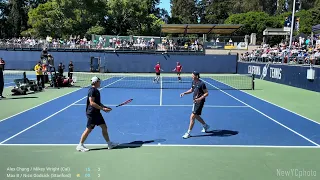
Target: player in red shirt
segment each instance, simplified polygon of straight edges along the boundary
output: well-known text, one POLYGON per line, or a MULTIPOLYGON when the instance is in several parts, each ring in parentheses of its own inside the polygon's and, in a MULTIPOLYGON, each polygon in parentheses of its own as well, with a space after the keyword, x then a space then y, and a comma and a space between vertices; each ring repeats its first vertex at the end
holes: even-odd
POLYGON ((155 81, 159 82, 160 76, 160 71, 164 71, 161 69, 160 63, 158 61, 155 67, 154 67, 156 74, 156 76, 153 81, 154 83, 155 81))
POLYGON ((180 77, 182 69, 182 64, 181 66, 180 62, 177 62, 177 65, 173 71, 176 71, 178 78, 179 81, 181 81, 181 77, 180 77))

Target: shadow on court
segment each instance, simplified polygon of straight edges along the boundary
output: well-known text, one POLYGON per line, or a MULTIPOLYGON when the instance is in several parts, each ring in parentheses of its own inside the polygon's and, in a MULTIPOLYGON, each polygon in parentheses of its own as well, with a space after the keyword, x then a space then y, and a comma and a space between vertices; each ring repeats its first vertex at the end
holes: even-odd
POLYGON ((14 96, 12 97, 7 97, 0 100, 13 100, 26 99, 34 99, 39 97, 21 97, 23 96, 19 97, 14 96))
MULTIPOLYGON (((145 144, 156 143, 160 143, 166 141, 165 139, 155 139, 157 140, 141 141, 135 141, 128 143, 121 144, 113 149, 118 149, 135 148, 139 148, 143 145, 145 144)), ((104 148, 98 148, 90 149, 90 151, 104 150, 108 150, 108 148, 106 147, 104 148)))
POLYGON ((207 134, 200 135, 190 136, 193 137, 201 137, 210 136, 221 137, 225 137, 237 135, 239 133, 238 131, 224 130, 212 130, 214 131, 209 131, 205 133, 207 134))

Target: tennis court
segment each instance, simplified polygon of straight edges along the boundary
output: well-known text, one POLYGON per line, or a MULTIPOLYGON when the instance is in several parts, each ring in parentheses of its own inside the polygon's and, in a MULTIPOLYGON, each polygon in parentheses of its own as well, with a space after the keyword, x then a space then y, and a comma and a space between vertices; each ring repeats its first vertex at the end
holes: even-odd
MULTIPOLYGON (((180 99, 179 94, 189 89, 191 77, 183 77, 183 82, 178 82, 174 76, 163 76, 159 83, 152 83, 152 75, 127 76, 121 74, 110 78, 106 78, 101 89, 102 101, 105 105, 113 108, 112 113, 103 113, 109 128, 109 133, 111 140, 121 143, 119 147, 110 151, 106 149, 105 142, 98 127, 92 133, 86 141, 88 147, 93 148, 91 152, 84 153, 76 152, 75 148, 84 129, 86 122, 85 109, 87 88, 77 88, 62 96, 51 100, 25 111, 1 120, 0 125, 0 154, 9 159, 5 164, 1 163, 1 172, 6 178, 9 173, 7 167, 23 167, 27 168, 36 167, 44 168, 49 167, 60 167, 59 173, 48 171, 44 173, 58 174, 59 179, 79 179, 83 178, 100 179, 203 179, 207 178, 212 179, 318 179, 320 171, 318 164, 319 160, 320 128, 319 123, 256 97, 246 91, 238 90, 235 86, 241 82, 241 86, 251 87, 251 81, 243 80, 227 83, 223 80, 226 76, 218 78, 212 78, 207 74, 203 79, 209 89, 209 96, 206 101, 202 117, 211 127, 212 131, 208 133, 201 133, 201 127, 197 121, 189 139, 182 139, 182 135, 187 131, 192 105, 192 94, 180 99), (116 108, 118 104, 133 97, 131 104, 116 108), (300 171, 292 173, 292 169, 297 169, 300 171), (63 168, 70 169, 62 171, 63 168)), ((228 78, 232 80, 239 78, 235 74, 228 78)), ((22 174, 35 174, 26 170, 22 174)), ((78 79, 78 83, 87 83, 84 81, 78 79)))

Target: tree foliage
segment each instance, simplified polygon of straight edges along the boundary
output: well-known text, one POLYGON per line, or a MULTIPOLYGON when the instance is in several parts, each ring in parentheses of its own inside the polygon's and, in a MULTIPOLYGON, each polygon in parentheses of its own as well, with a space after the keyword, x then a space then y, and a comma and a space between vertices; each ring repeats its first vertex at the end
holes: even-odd
MULTIPOLYGON (((226 19, 224 23, 229 24, 243 24, 244 26, 236 33, 239 35, 244 35, 252 33, 256 33, 262 35, 264 29, 268 27, 271 28, 283 28, 285 19, 288 17, 291 17, 291 13, 289 12, 284 13, 274 16, 268 14, 264 12, 247 12, 249 13, 234 14, 230 16, 226 19)), ((299 31, 295 33, 301 33, 310 34, 311 32, 312 26, 320 24, 320 7, 316 7, 308 10, 302 10, 296 13, 295 12, 295 17, 299 17, 299 31)))
MULTIPOLYGON (((288 0, 286 5, 286 0, 171 0, 171 17, 166 10, 159 8, 160 0, 0 0, 0 38, 4 38, 24 36, 45 37, 49 35, 53 37, 61 37, 66 38, 73 35, 90 38, 91 34, 135 35, 159 35, 160 25, 166 23, 188 24, 207 23, 221 24, 225 23, 240 24, 245 25, 237 34, 241 35, 253 33, 261 34, 266 27, 275 28, 282 28, 286 17, 290 16, 290 12, 293 0, 288 0)), ((300 0, 301 4, 301 10, 295 14, 300 17, 300 32, 306 33, 310 33, 312 25, 320 24, 319 10, 320 4, 320 0, 300 0)))

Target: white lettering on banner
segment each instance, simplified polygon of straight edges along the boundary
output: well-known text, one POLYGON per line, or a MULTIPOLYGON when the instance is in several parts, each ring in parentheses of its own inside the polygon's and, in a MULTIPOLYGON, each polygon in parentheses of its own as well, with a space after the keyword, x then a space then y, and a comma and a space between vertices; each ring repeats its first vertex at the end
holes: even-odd
POLYGON ((251 74, 257 75, 261 75, 261 71, 260 68, 261 70, 260 66, 253 66, 249 65, 248 68, 248 73, 251 74))
POLYGON ((281 79, 281 73, 282 69, 280 68, 274 68, 270 67, 270 77, 274 79, 281 79))
POLYGON ((268 63, 263 67, 262 76, 261 74, 260 79, 264 79, 267 75, 268 70, 269 66, 269 63, 268 63))

